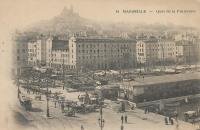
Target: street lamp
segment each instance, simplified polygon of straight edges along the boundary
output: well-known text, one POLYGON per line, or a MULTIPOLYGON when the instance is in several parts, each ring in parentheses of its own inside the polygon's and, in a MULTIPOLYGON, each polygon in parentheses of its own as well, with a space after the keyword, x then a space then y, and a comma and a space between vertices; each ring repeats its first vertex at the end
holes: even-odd
POLYGON ((47 91, 46 95, 47 103, 47 107, 46 116, 49 117, 50 117, 49 110, 49 99, 48 92, 49 94, 48 89, 48 80, 46 78, 46 83, 47 91))
MULTIPOLYGON (((63 83, 65 82, 65 78, 64 65, 64 61, 65 63, 64 58, 64 54, 63 56, 63 62, 62 69, 62 73, 63 83)), ((64 89, 64 84, 63 86, 63 91, 64 89)))
POLYGON ((141 60, 140 58, 140 73, 139 71, 140 75, 141 77, 141 69, 142 65, 141 60))
POLYGON ((103 118, 103 116, 102 105, 100 108, 100 118, 98 120, 99 125, 101 129, 102 130, 104 126, 105 122, 103 118))
POLYGON ((18 93, 18 99, 20 95, 19 82, 19 76, 17 76, 17 81, 18 93))

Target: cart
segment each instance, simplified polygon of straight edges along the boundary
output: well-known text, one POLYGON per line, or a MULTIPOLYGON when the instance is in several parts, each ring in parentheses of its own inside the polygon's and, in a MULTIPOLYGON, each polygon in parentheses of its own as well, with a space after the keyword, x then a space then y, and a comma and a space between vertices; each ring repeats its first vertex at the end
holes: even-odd
POLYGON ((75 117, 75 110, 72 108, 68 109, 65 109, 64 112, 65 117, 66 116, 75 117))

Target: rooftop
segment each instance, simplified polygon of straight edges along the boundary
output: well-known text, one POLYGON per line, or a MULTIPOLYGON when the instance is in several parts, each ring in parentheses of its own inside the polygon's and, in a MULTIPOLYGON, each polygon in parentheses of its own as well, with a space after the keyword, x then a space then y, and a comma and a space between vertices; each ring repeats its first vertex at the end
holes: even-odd
POLYGON ((98 38, 94 37, 96 38, 81 37, 74 37, 74 41, 75 40, 78 42, 83 42, 81 43, 88 42, 121 42, 125 43, 129 42, 136 43, 136 41, 132 39, 127 39, 119 38, 115 37, 117 38, 98 38))
POLYGON ((189 73, 175 74, 158 76, 146 77, 145 76, 143 80, 143 78, 137 79, 134 81, 121 83, 124 84, 129 84, 133 86, 146 86, 156 84, 170 83, 182 81, 193 80, 200 80, 200 72, 191 72, 189 73))
POLYGON ((100 90, 111 89, 119 89, 121 87, 119 85, 109 84, 111 85, 107 85, 97 86, 96 89, 102 89, 100 90))
POLYGON ((181 41, 177 41, 176 44, 177 45, 188 45, 192 44, 192 41, 184 40, 179 40, 181 41))
POLYGON ((148 39, 144 40, 139 40, 137 41, 142 41, 144 43, 157 43, 159 41, 156 39, 148 39))
POLYGON ((52 50, 68 50, 68 41, 66 40, 53 39, 52 42, 52 50))

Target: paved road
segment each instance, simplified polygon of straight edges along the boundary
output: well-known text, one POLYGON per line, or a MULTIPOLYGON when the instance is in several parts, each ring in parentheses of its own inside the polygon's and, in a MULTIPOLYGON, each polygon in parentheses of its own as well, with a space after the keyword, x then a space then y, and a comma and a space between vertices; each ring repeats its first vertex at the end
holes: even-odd
MULTIPOLYGON (((42 101, 33 101, 33 111, 29 112, 26 112, 18 103, 14 106, 10 107, 15 114, 16 124, 24 129, 49 130, 80 130, 80 126, 83 125, 85 129, 86 130, 91 130, 100 129, 98 124, 99 112, 95 112, 86 114, 76 114, 76 117, 65 117, 61 111, 60 107, 54 108, 54 103, 50 101, 50 112, 53 118, 51 119, 46 119, 45 115, 46 113, 46 103, 45 98, 44 96, 42 101)), ((123 115, 127 114, 128 116, 128 123, 124 124, 124 130, 131 130, 135 129, 140 130, 174 130, 176 129, 176 125, 165 125, 164 122, 164 117, 162 116, 151 113, 147 114, 144 114, 142 110, 137 109, 133 111, 128 111, 125 113, 119 113, 115 111, 117 109, 114 109, 120 105, 113 102, 109 102, 108 100, 109 104, 106 108, 103 109, 103 117, 105 120, 105 125, 104 130, 120 130, 121 122, 120 117, 121 119, 121 115, 123 115)), ((196 130, 193 128, 195 127, 190 124, 179 121, 179 130, 196 130)))

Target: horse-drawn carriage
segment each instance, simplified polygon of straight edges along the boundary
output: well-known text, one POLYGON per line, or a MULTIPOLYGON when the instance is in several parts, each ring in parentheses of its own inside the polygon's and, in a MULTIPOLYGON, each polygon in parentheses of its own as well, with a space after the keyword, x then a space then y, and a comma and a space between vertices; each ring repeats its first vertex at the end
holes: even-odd
POLYGON ((30 111, 32 108, 32 106, 31 99, 27 97, 24 95, 20 94, 19 98, 20 104, 24 107, 26 111, 30 111))
POLYGON ((65 108, 63 112, 65 116, 69 116, 74 117, 75 115, 75 110, 72 108, 65 108))
POLYGON ((35 100, 37 100, 41 101, 41 95, 39 94, 40 95, 35 95, 35 100))

